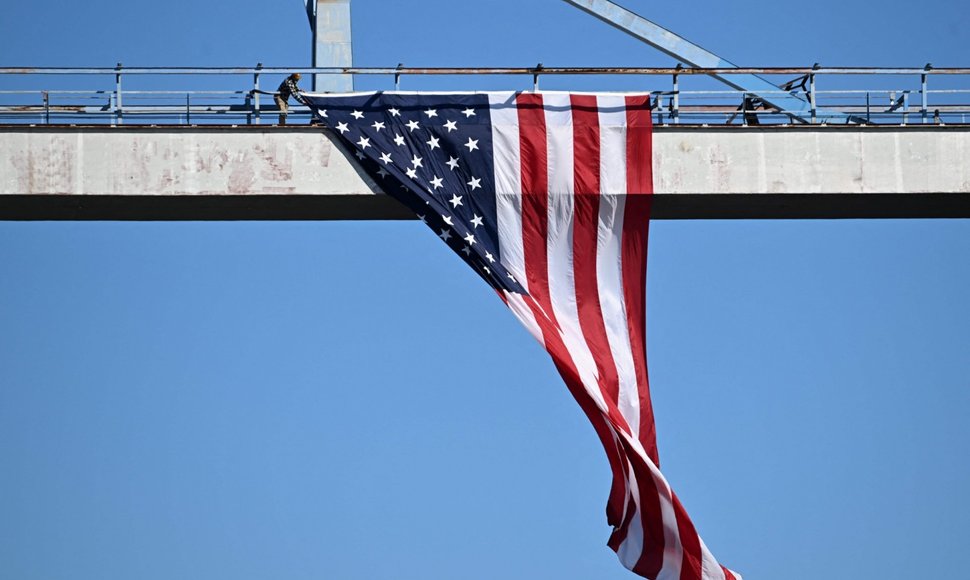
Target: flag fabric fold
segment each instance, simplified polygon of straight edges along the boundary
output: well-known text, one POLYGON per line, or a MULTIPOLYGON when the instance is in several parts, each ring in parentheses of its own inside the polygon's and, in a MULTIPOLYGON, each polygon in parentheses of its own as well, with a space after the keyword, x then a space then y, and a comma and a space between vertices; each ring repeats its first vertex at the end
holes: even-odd
POLYGON ((648 231, 653 188, 650 99, 648 94, 496 93, 380 93, 304 94, 315 116, 338 137, 382 190, 408 207, 492 287, 533 336, 542 343, 603 444, 614 476, 605 511, 613 530, 608 543, 626 567, 645 578, 729 580, 740 577, 718 563, 698 535, 686 513, 660 471, 645 354, 645 285, 648 231))

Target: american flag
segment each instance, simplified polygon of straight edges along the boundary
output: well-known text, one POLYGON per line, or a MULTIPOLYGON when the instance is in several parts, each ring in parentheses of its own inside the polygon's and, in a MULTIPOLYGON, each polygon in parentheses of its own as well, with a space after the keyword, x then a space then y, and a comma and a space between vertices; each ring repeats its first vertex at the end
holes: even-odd
POLYGON ((607 519, 614 529, 608 543, 626 567, 643 577, 686 580, 740 578, 714 560, 660 471, 645 357, 645 284, 648 229, 652 189, 652 126, 648 94, 492 93, 416 93, 380 92, 305 96, 318 121, 330 128, 383 190, 408 207, 489 284, 547 351, 604 445, 614 475, 607 506, 607 519))

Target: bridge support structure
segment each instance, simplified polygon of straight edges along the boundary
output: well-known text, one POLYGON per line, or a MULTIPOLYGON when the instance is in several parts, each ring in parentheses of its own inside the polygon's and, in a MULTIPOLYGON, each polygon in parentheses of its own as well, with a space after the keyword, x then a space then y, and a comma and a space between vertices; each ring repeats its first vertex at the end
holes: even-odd
MULTIPOLYGON (((356 169, 327 132, 315 127, 141 126, 8 126, 0 127, 0 220, 314 220, 343 219, 367 220, 410 219, 410 214, 356 169)), ((655 219, 720 219, 970 217, 970 126, 760 126, 656 126, 654 136, 655 219)))
MULTIPOLYGON (((353 66, 351 23, 351 0, 309 0, 308 6, 312 3, 316 5, 312 18, 313 42, 313 52, 312 67, 348 68, 353 66)), ((313 74, 313 92, 353 92, 353 74, 313 74)))

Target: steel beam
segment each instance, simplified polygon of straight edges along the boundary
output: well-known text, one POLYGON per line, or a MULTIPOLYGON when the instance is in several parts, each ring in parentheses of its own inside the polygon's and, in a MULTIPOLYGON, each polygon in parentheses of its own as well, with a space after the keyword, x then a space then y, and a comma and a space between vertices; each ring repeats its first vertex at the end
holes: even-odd
MULTIPOLYGON (((738 68, 735 64, 631 11, 608 0, 563 0, 574 6, 676 59, 692 66, 704 68, 727 69, 738 68)), ((765 79, 753 74, 710 74, 715 78, 736 89, 758 98, 791 115, 793 119, 808 122, 813 118, 823 121, 847 121, 850 117, 836 111, 817 109, 813 111, 812 104, 798 96, 795 92, 787 92, 765 79)))
MULTIPOLYGON (((313 67, 325 67, 348 68, 353 66, 351 35, 351 0, 307 0, 316 3, 313 19, 313 67)), ((353 76, 349 74, 314 74, 313 79, 313 92, 349 92, 353 90, 353 76)))

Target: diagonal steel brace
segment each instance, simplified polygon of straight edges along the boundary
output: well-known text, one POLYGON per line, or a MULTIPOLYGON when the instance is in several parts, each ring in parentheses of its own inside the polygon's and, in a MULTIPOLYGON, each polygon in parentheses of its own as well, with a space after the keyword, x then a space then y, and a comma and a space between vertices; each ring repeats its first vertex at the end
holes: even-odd
MULTIPOLYGON (((568 3, 627 33, 672 57, 693 66, 701 68, 738 68, 736 65, 641 16, 608 0, 563 0, 568 3)), ((785 90, 759 76, 751 74, 711 74, 711 76, 732 87, 773 106, 796 121, 809 123, 813 118, 820 122, 858 122, 858 119, 836 110, 816 107, 813 115, 812 104, 800 96, 797 91, 785 90)))

